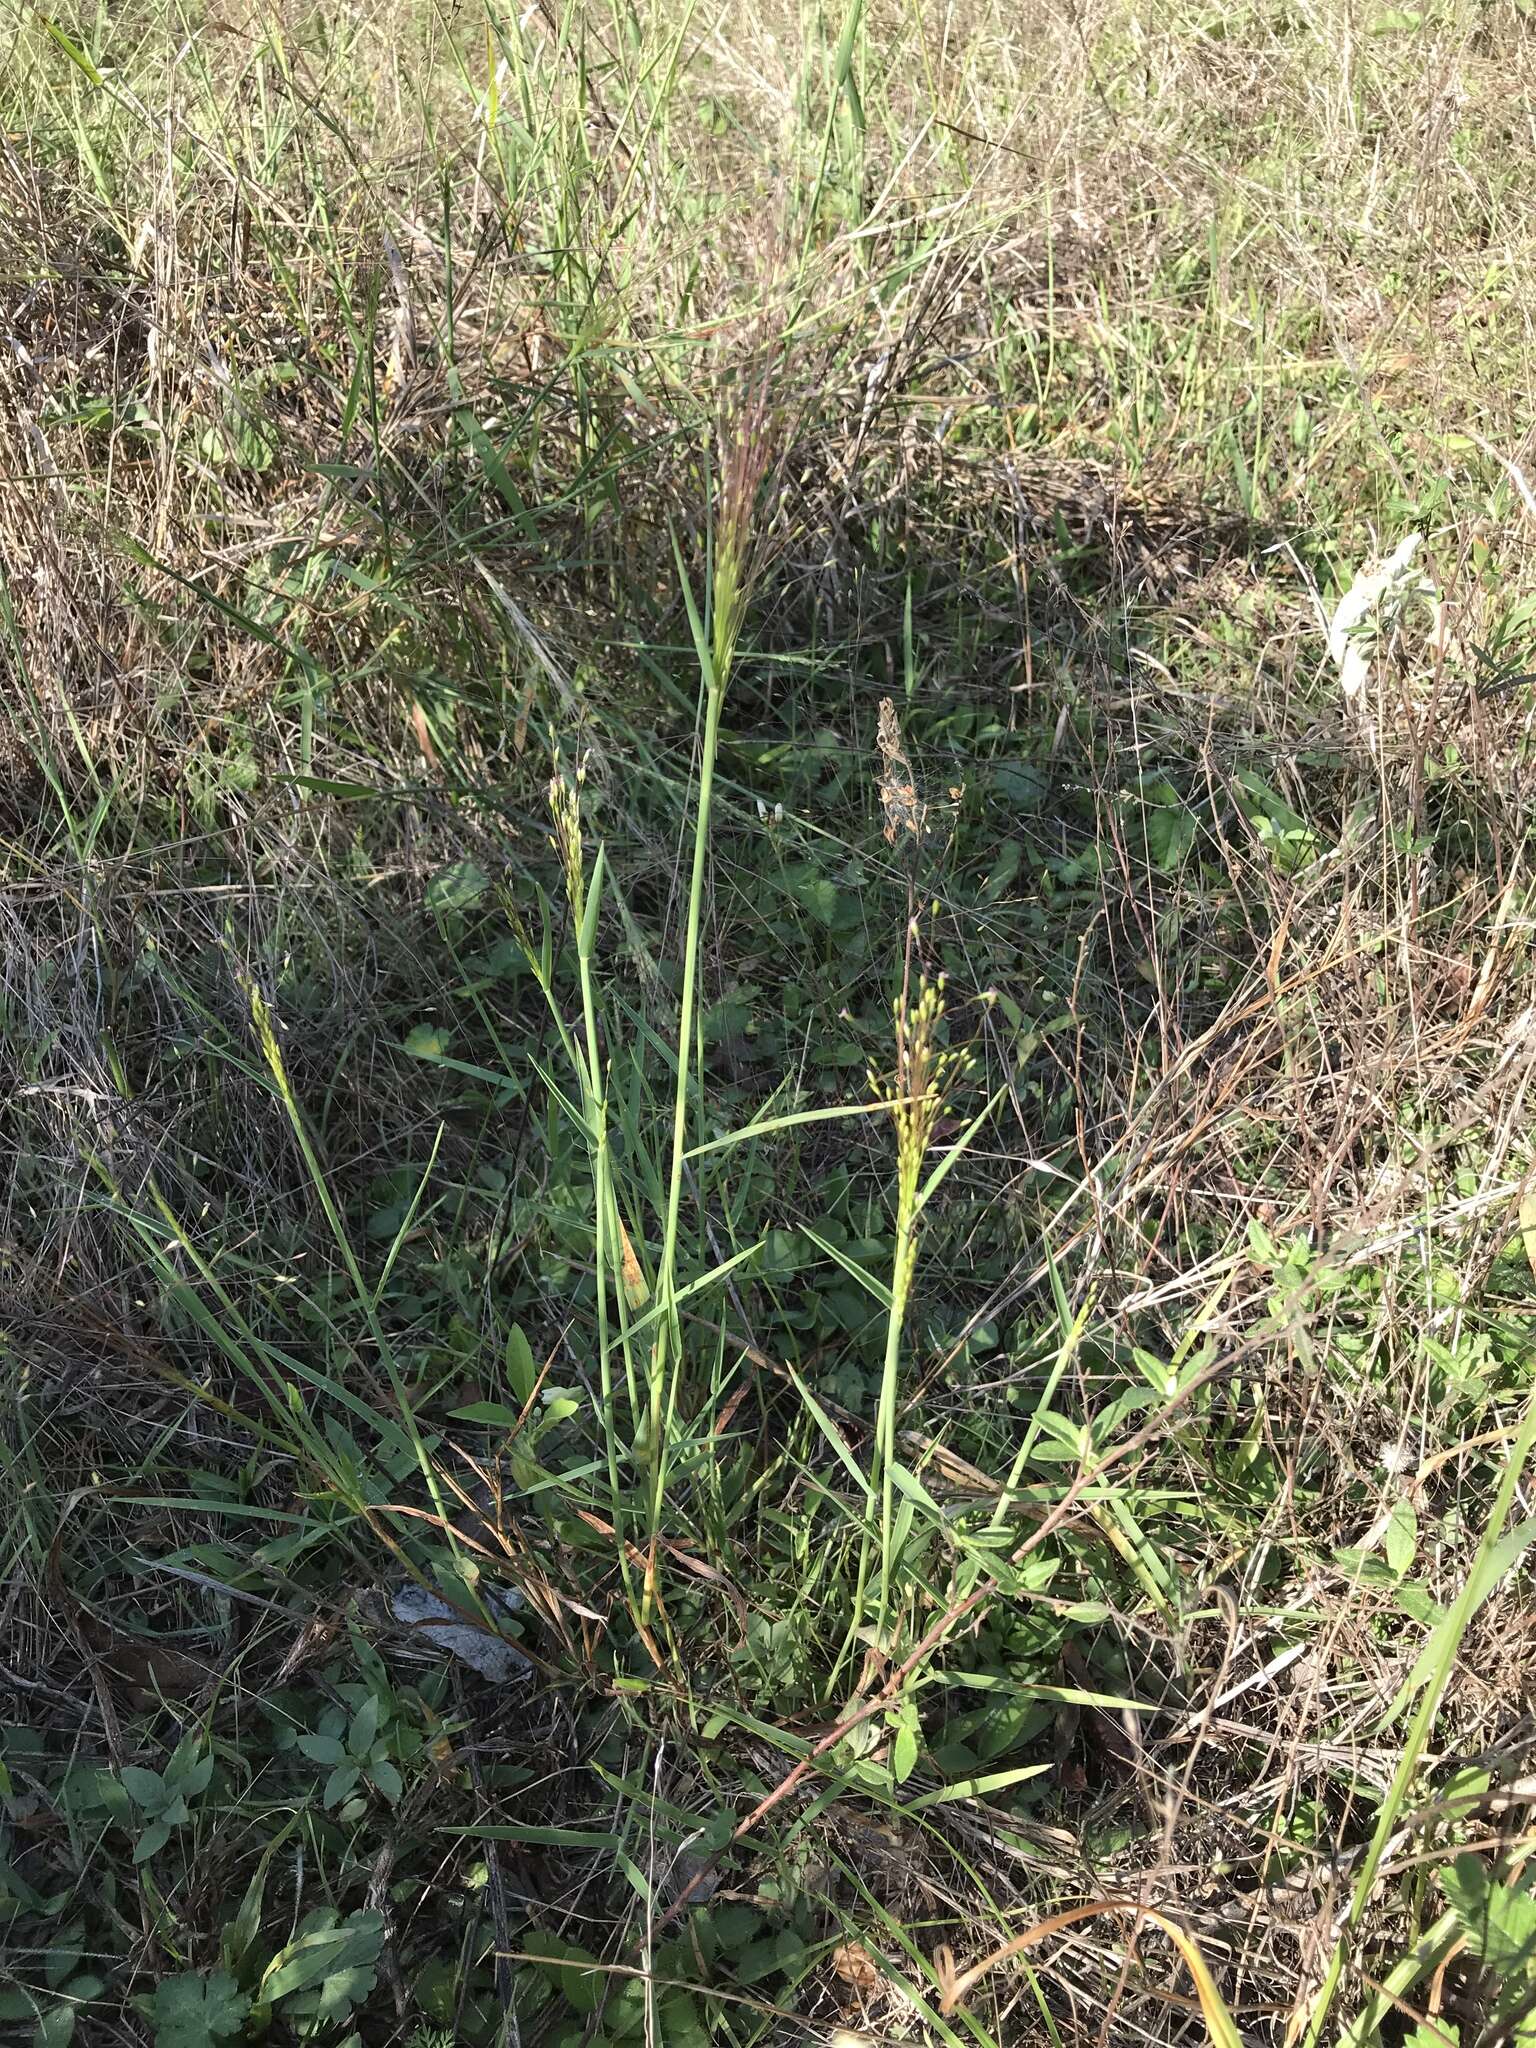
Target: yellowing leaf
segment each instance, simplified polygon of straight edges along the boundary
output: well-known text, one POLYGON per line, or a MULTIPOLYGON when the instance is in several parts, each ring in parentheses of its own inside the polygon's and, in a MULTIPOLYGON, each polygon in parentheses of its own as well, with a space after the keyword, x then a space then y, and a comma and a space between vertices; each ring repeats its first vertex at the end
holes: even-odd
POLYGON ((1032 1926, 961 1973, 948 1946, 937 1947, 932 1958, 940 1994, 940 2011, 946 2015, 955 2012, 984 1973, 1076 1923, 1108 1914, 1123 1914, 1135 1921, 1144 1920, 1162 1931, 1179 1951, 1194 1983, 1211 2048, 1242 2048, 1242 2038, 1194 1938, 1183 1927, 1159 1911, 1127 1899, 1107 1899, 1067 1908, 1032 1926))
POLYGON ((647 1282, 622 1219, 619 1223, 622 1251, 622 1274, 625 1296, 630 1308, 637 1310, 645 1305, 649 1294, 647 1282))

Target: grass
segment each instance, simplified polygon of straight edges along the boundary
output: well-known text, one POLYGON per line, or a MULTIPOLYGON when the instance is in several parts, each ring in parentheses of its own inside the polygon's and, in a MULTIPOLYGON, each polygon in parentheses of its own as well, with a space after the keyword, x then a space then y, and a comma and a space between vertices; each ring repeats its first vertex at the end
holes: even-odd
POLYGON ((0 916, 0 1389, 0 2029, 38 2042, 528 2044, 1233 2040, 1367 2048, 1521 2041, 1536 2003, 1529 1855, 1532 1205, 1530 246, 1522 8, 1032 8, 579 6, 194 9, 136 0, 112 10, 0 12, 0 916))

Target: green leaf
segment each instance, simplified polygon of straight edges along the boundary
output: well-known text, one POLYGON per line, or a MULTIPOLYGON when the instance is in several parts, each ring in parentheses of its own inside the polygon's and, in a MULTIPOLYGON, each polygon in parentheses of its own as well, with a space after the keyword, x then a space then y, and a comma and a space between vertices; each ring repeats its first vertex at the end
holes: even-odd
POLYGON ((717 1954, 732 1960, 757 1937, 763 1925, 763 1914, 757 1908, 743 1904, 727 1904, 709 1908, 697 1916, 697 1925, 717 1954))
POLYGON ((301 774, 273 776, 273 782, 353 800, 393 795, 392 791, 354 781, 301 774))
POLYGON ((1163 873, 1172 873, 1180 867, 1194 845, 1196 830, 1196 821, 1192 813, 1181 804, 1150 809, 1146 814, 1145 825, 1147 848, 1150 859, 1163 873))
POLYGON ((874 1489, 856 1461, 842 1432, 816 1399, 794 1366, 790 1364, 787 1368, 792 1381, 804 1404, 829 1444, 841 1461, 856 1486, 862 1490, 872 1506, 876 1497, 874 1489))
POLYGON ((214 1769, 214 1758, 209 1754, 187 1767, 179 1769, 176 1774, 175 1781, 178 1791, 187 1799, 200 1796, 208 1788, 214 1769))
POLYGON ((328 1808, 341 1802, 355 1790, 361 1775, 360 1766, 352 1763, 346 1763, 337 1766, 328 1777, 322 1797, 322 1804, 328 1808))
POLYGON ((195 442, 197 453, 208 465, 260 472, 270 466, 278 447, 275 431, 269 424, 256 418, 237 401, 228 407, 223 422, 207 427, 195 442))
POLYGON ((939 1154, 937 1162, 919 1189, 916 1206, 919 1212, 926 1206, 944 1180, 967 1151, 973 1139, 1001 1101, 1007 1090, 1005 1085, 997 1090, 984 1107, 969 1123, 954 1142, 939 1154))
POLYGON ((1420 1626, 1430 1629, 1436 1628, 1444 1618, 1445 1610, 1422 1583, 1415 1579, 1405 1579, 1394 1589, 1393 1600, 1400 1610, 1420 1626))
POLYGON ((34 2031, 35 2048, 67 2048, 74 2035, 77 2015, 74 2004, 57 2004, 40 2013, 34 2031))
POLYGON ((1536 1903, 1525 1883, 1515 1884, 1494 1877, 1488 1863, 1480 1856, 1463 1852, 1442 1875, 1441 1883, 1471 1948, 1502 1988, 1528 1988, 1536 1953, 1536 1903))
POLYGON ((527 1953, 538 1959, 553 1986, 572 2010, 583 2016, 596 2011, 606 1983, 606 1976, 592 1952, 554 1935, 535 1930, 524 1937, 523 1945, 527 1953))
POLYGON ((893 1306, 893 1297, 889 1285, 880 1277, 872 1273, 809 1225, 801 1224, 801 1230, 818 1248, 846 1271, 888 1312, 893 1306))
POLYGON ((830 927, 836 918, 839 905, 839 894, 834 884, 825 878, 810 876, 796 884, 795 894, 807 910, 823 925, 830 927))
POLYGON ((985 903, 996 903, 1017 877, 1022 859, 1022 847, 1018 840, 1009 840, 1004 843, 980 892, 980 900, 985 903))
POLYGON ((396 1805, 403 1794, 403 1782, 399 1771, 393 1762, 386 1758, 381 1758, 371 1764, 368 1776, 390 1806, 396 1805))
POLYGON ((446 1052, 448 1041, 447 1035, 438 1028, 426 1023, 422 1023, 413 1027, 403 1042, 403 1049, 412 1056, 428 1059, 440 1059, 446 1052))
POLYGON ((465 912, 478 904, 489 887, 489 877, 479 863, 469 857, 443 867, 429 882, 426 893, 427 907, 435 912, 465 912))
POLYGON ((997 798, 1018 814, 1027 815, 1038 811, 1047 799, 1051 788, 1051 777, 1046 765, 1028 760, 995 765, 990 776, 992 789, 997 798))
POLYGON ((345 1761, 346 1751, 342 1743, 334 1737, 320 1734, 308 1733, 298 1736, 296 1746, 303 1755, 315 1763, 330 1767, 345 1761))
POLYGON ((294 1810, 281 1828, 266 1844, 234 1919, 225 1925, 220 1942, 220 1957, 227 1969, 240 1970, 260 1933, 265 1882, 274 1858, 289 1834, 299 1826, 304 1816, 304 1809, 300 1807, 294 1810))
POLYGON ((368 1757, 377 1735, 380 1717, 380 1705, 377 1696, 370 1693, 353 1716, 347 1740, 347 1747, 353 1757, 360 1760, 368 1757))
POLYGON ((1466 1612, 1458 1616, 1459 1601, 1439 1617, 1412 1670, 1379 1724, 1380 1730, 1389 1727, 1418 1692, 1453 1653, 1459 1635, 1536 1538, 1536 1518, 1530 1518, 1505 1531, 1477 1563, 1474 1575, 1465 1586, 1466 1612))
POLYGON ((300 2017, 309 2023, 301 2031, 307 2035, 317 2030, 330 2028, 346 2021, 354 2009, 365 2001, 374 1989, 377 1973, 375 1968, 360 1964, 353 1964, 330 1972, 317 1984, 290 1998, 285 2009, 287 2015, 300 2017))
POLYGON ((675 1993, 660 1999, 657 2015, 659 2040, 662 2048, 709 2048, 713 2036, 695 1999, 685 1993, 675 1993))
POLYGON ((99 88, 104 87, 105 82, 102 75, 84 49, 50 18, 40 14, 38 18, 45 31, 93 84, 99 88))
POLYGON ((522 1329, 515 1324, 508 1332, 505 1349, 504 1362, 509 1387, 520 1404, 525 1404, 532 1396, 537 1379, 537 1369, 529 1341, 522 1329))
POLYGON ((216 1971, 208 1974, 188 1973, 160 1980, 150 2004, 150 2017, 154 2025, 157 2048, 211 2048, 212 2043, 239 2033, 252 2004, 227 1971, 216 1971))
POLYGON ((540 540, 539 530, 498 449, 472 410, 465 405, 454 415, 456 423, 477 455, 489 479, 516 521, 525 541, 536 546, 540 540))
POLYGON ((453 2022, 457 2010, 459 1987, 459 1972, 454 1964, 439 1957, 426 1961, 417 1974, 413 1988, 415 2001, 430 2018, 445 2023, 453 2022))
POLYGON ((632 2040, 645 2034, 648 2006, 647 1987, 641 1980, 630 1978, 620 1979, 610 1991, 604 2006, 603 2019, 604 2030, 616 2041, 632 2040))
POLYGON ((1055 1768, 1052 1763, 1036 1763, 996 1772, 963 1777, 958 1782, 940 1787, 904 1804, 903 1812, 913 1813, 925 1810, 933 1806, 960 1800, 984 1798, 998 1791, 1008 1789, 1045 1774, 1055 1768))
POLYGON ((382 1944, 383 1921, 377 1912, 357 1911, 343 1925, 311 1925, 274 1957, 262 1978, 258 2002, 270 2005, 334 1976, 343 1976, 354 1970, 370 1971, 376 1963, 382 1944))
POLYGON ((792 1973, 805 1959, 805 1946, 800 1937, 788 1929, 751 1943, 736 1956, 734 1966, 734 1976, 743 1985, 754 1984, 776 1973, 792 1973))
POLYGON ((1417 1547, 1417 1522, 1412 1503, 1404 1496, 1396 1501, 1389 1516, 1384 1534, 1384 1549, 1389 1566, 1398 1577, 1402 1577, 1411 1568, 1417 1547))
POLYGON ((57 1933, 44 1959, 43 1968, 45 1982, 50 1990, 59 1990, 75 1970, 82 1957, 81 1939, 84 1932, 84 1922, 75 1922, 57 1933))
POLYGON ((904 1784, 916 1766, 919 1754, 919 1741, 917 1729, 909 1723, 903 1723, 896 1735, 892 1747, 891 1760, 894 1779, 899 1784, 904 1784))
POLYGON ((135 1866, 141 1865, 154 1856, 168 1842, 172 1829, 168 1822, 158 1821, 151 1824, 139 1838, 135 1846, 132 1860, 135 1866))
POLYGON ((684 1156, 689 1160, 775 1132, 808 1124, 865 1115, 889 1116, 889 1103, 879 1102, 858 1104, 803 1111, 763 1119, 689 1149, 684 1156))
POLYGON ((158 1812, 167 1801, 167 1787, 160 1774, 152 1770, 127 1765, 119 1772, 120 1782, 136 1805, 150 1813, 158 1812))
POLYGON ((449 1411, 452 1419, 487 1425, 504 1429, 514 1428, 519 1420, 519 1412, 504 1403, 489 1401, 479 1401, 449 1411))

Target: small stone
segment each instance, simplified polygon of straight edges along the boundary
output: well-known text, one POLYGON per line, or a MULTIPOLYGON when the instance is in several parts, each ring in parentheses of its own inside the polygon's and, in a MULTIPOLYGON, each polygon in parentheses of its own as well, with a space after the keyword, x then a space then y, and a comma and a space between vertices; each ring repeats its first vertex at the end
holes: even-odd
MULTIPOLYGON (((444 1598, 412 1581, 394 1590, 389 1609, 394 1622, 410 1629, 424 1645, 466 1663, 482 1678, 499 1686, 526 1681, 534 1668, 523 1652, 503 1637, 467 1622, 444 1598)), ((523 1602, 513 1591, 491 1590, 482 1597, 485 1610, 493 1620, 513 1620, 523 1602)))

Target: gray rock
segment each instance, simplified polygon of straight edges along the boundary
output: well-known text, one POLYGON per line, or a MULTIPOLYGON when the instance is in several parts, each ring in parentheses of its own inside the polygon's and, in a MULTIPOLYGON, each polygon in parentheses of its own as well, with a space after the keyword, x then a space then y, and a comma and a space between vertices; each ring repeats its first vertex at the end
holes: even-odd
MULTIPOLYGON (((533 1666, 517 1647, 502 1636, 469 1623, 441 1596, 411 1581, 397 1588, 390 1597, 390 1613, 395 1622, 412 1630, 420 1645, 463 1662, 490 1683, 505 1685, 523 1682, 532 1674, 533 1666)), ((492 1621, 511 1620, 523 1604, 520 1596, 509 1590, 491 1590, 482 1595, 482 1604, 492 1621)))

